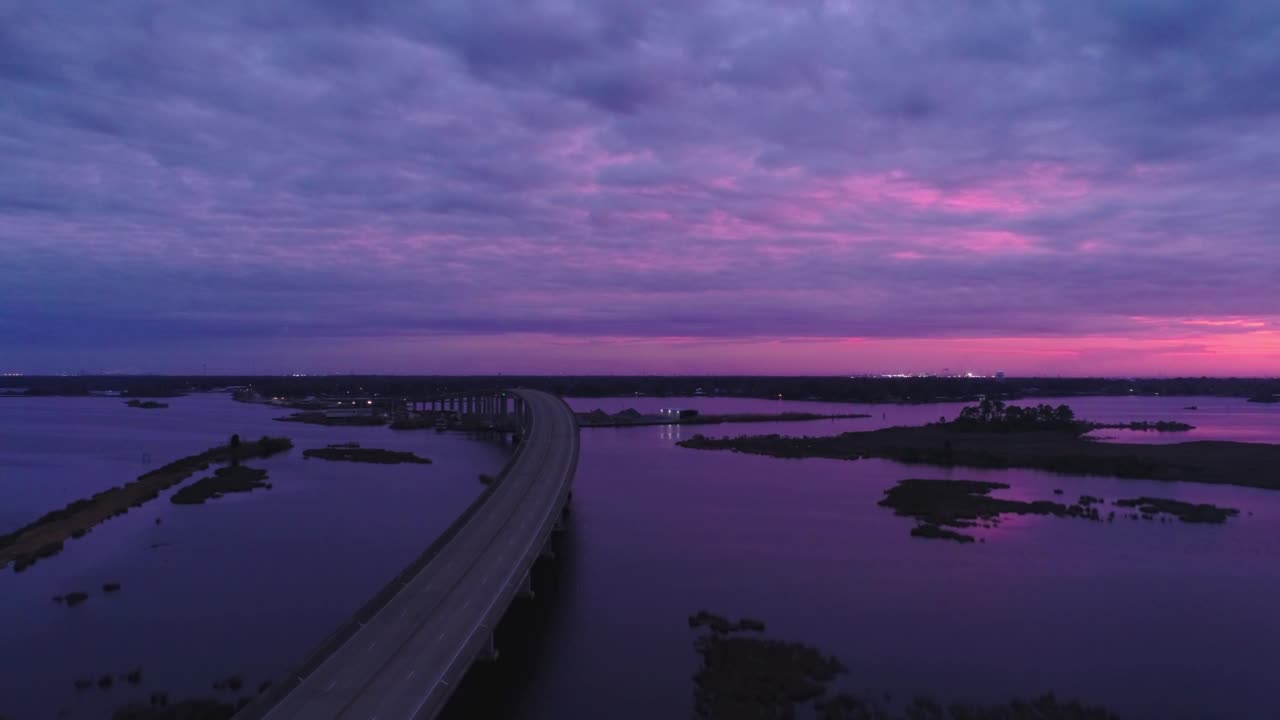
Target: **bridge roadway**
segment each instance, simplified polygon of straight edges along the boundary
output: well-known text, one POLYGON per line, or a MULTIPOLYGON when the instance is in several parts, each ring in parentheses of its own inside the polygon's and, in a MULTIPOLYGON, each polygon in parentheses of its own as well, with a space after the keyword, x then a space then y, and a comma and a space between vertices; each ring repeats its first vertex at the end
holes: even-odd
POLYGON ((435 718, 475 659, 492 648, 492 631, 516 595, 526 586, 533 564, 544 549, 568 499, 578 454, 578 432, 575 416, 560 398, 539 391, 519 390, 514 394, 525 403, 527 431, 516 455, 496 483, 496 489, 445 544, 376 614, 355 628, 341 645, 309 664, 315 669, 247 707, 237 718, 401 720, 435 718))

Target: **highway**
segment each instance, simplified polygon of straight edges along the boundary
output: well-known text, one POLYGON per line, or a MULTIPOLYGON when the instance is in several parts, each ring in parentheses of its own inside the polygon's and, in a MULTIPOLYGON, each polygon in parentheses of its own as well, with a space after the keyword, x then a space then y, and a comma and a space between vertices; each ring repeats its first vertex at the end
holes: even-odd
POLYGON ((513 391, 527 405, 529 428, 521 445, 492 494, 422 568, 373 615, 323 658, 317 658, 305 676, 292 676, 286 688, 247 706, 236 718, 402 720, 435 718, 475 659, 489 651, 493 628, 524 585, 568 498, 578 454, 578 431, 574 414, 558 397, 538 391, 513 391))

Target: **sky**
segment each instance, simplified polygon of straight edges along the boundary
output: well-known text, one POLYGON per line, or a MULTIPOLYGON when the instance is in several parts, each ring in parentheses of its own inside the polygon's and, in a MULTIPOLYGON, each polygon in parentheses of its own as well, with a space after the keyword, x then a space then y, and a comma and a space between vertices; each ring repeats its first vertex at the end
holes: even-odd
POLYGON ((770 373, 831 374, 951 370, 1061 375, 1280 375, 1280 3, 1203 0, 959 0, 860 2, 370 0, 173 2, 154 0, 0 0, 0 372, 770 373))

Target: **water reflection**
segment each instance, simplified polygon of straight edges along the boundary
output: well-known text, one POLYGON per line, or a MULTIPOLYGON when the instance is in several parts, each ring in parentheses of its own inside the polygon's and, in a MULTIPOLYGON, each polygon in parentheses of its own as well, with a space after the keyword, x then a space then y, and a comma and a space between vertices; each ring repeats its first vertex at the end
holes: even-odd
POLYGON ((672 424, 659 426, 659 437, 662 439, 677 442, 683 439, 683 427, 679 424, 672 424))

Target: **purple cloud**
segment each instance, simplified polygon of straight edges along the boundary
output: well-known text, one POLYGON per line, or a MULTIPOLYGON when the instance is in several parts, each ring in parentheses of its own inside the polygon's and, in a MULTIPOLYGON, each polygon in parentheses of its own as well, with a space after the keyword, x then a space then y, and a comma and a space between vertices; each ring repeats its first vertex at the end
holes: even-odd
POLYGON ((1028 372, 1276 372, 1268 356, 1280 339, 1280 249, 1273 235, 1280 224, 1280 9, 1173 0, 1118 2, 685 3, 655 2, 223 3, 210 7, 128 0, 118 3, 24 3, 0 12, 0 370, 123 369, 187 371, 202 357, 229 371, 287 356, 313 370, 463 371, 497 351, 517 370, 835 372, 884 369, 924 358, 955 366, 947 354, 1028 372), (754 348, 755 365, 726 357, 725 346, 754 348))

